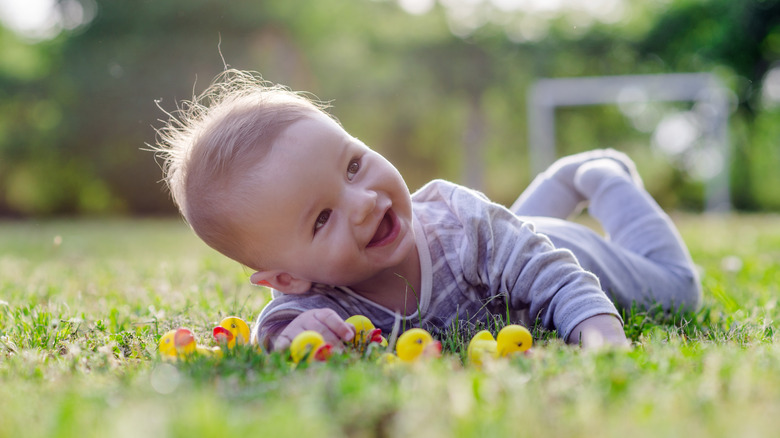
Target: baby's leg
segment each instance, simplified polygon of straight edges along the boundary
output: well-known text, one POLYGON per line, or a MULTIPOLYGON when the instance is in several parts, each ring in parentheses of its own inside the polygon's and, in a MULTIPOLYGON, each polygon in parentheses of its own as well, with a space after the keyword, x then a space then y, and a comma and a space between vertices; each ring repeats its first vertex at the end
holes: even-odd
POLYGON ((577 170, 574 177, 574 188, 589 201, 588 208, 589 214, 599 221, 607 234, 607 240, 590 248, 595 258, 608 258, 607 252, 621 261, 598 267, 604 272, 598 272, 605 290, 612 287, 616 299, 624 306, 635 300, 643 304, 659 303, 666 309, 682 306, 689 310, 698 308, 701 300, 701 292, 697 274, 687 249, 671 220, 646 191, 633 180, 623 164, 611 159, 599 159, 582 164, 577 170))
POLYGON ((660 304, 666 309, 683 307, 689 310, 698 308, 701 301, 701 291, 697 273, 686 248, 670 219, 645 190, 633 163, 625 154, 612 150, 595 150, 562 158, 535 179, 512 206, 512 211, 519 216, 545 216, 534 219, 540 232, 547 234, 558 247, 570 249, 577 257, 583 267, 598 276, 605 291, 621 306, 629 308, 634 302, 644 306, 660 304), (565 219, 587 202, 590 216, 598 220, 607 234, 607 239, 586 228, 570 222, 553 220, 547 218, 565 219))
POLYGON ((520 216, 542 216, 566 219, 579 209, 587 199, 576 188, 574 184, 574 178, 577 171, 583 163, 604 158, 609 158, 621 164, 640 188, 642 184, 633 163, 626 155, 611 149, 589 151, 565 157, 558 160, 545 171, 537 176, 511 207, 511 211, 520 216))

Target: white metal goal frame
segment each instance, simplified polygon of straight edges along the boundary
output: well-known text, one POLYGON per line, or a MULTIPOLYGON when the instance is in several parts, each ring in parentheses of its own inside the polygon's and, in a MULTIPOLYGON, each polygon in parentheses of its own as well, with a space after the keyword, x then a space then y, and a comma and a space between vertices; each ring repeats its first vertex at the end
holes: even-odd
POLYGON ((705 181, 706 211, 724 211, 730 209, 729 168, 730 151, 728 125, 729 109, 728 91, 717 77, 708 73, 681 73, 679 74, 639 75, 540 79, 532 85, 528 97, 529 158, 533 175, 541 172, 556 159, 555 110, 559 107, 563 107, 625 103, 626 99, 634 99, 638 102, 656 101, 677 102, 692 102, 706 107, 707 126, 702 133, 704 143, 721 155, 722 169, 705 181))

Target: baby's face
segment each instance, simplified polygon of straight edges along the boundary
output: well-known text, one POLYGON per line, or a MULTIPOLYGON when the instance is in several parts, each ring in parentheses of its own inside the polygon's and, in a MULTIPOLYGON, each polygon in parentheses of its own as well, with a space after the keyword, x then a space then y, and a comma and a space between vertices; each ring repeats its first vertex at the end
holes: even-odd
POLYGON ((290 125, 278 138, 252 180, 256 187, 254 196, 252 234, 247 244, 260 244, 266 251, 266 269, 288 272, 303 280, 331 285, 352 286, 370 279, 379 273, 399 265, 416 249, 412 226, 411 198, 406 184, 397 169, 382 156, 370 149, 325 115, 314 114, 290 125))

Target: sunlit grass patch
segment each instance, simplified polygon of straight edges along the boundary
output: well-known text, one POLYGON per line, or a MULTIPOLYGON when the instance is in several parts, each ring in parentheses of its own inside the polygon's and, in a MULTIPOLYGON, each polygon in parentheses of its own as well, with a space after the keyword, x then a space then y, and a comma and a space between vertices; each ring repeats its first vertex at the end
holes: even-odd
POLYGON ((649 437, 771 436, 780 411, 780 345, 775 334, 780 277, 780 222, 776 216, 675 216, 701 272, 705 298, 702 310, 686 314, 627 308, 625 331, 634 344, 632 351, 583 351, 563 344, 554 332, 533 326, 534 354, 477 368, 469 365, 464 350, 474 331, 484 327, 494 334, 507 322, 500 316, 480 327, 455 327, 442 335, 443 358, 407 366, 390 367, 351 351, 336 353, 328 362, 294 366, 284 353, 266 354, 244 345, 226 353, 222 359, 196 356, 188 360, 165 361, 156 353, 159 337, 176 326, 192 328, 198 343, 212 345, 211 328, 228 314, 252 321, 269 298, 267 290, 248 285, 248 272, 202 245, 180 221, 124 221, 20 223, 0 223, 0 436, 224 436, 229 435, 358 437, 375 436, 478 437, 486 436, 649 437))

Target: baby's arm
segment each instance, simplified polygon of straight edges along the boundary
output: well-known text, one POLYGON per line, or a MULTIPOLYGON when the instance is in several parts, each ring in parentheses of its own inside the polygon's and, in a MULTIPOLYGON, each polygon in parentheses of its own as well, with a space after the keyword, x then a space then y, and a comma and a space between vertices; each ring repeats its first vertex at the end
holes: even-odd
POLYGON ((603 346, 601 345, 624 347, 629 345, 627 340, 620 320, 612 314, 599 314, 586 319, 579 323, 575 327, 568 337, 567 342, 571 344, 579 344, 584 348, 593 348, 603 346))
MULTIPOLYGON (((480 209, 479 203, 456 192, 453 197, 454 210, 460 215, 469 251, 459 251, 458 255, 465 279, 471 284, 485 285, 485 298, 508 294, 510 309, 526 310, 530 318, 539 318, 544 327, 557 329, 566 342, 580 343, 580 334, 594 334, 594 338, 601 337, 610 344, 626 344, 619 313, 606 295, 595 275, 583 269, 571 251, 555 247, 548 237, 535 231, 533 224, 522 220, 506 209, 484 203, 485 207, 480 209), (468 212, 468 204, 477 204, 473 212, 468 212)), ((583 347, 595 346, 595 341, 590 338, 583 340, 583 347)))
POLYGON ((344 341, 351 341, 354 336, 354 326, 345 322, 334 310, 327 308, 319 308, 305 311, 300 314, 287 324, 275 338, 272 336, 270 340, 274 350, 278 351, 283 350, 289 347, 292 341, 297 335, 306 330, 311 330, 321 333, 326 343, 336 346, 340 345, 344 341))

